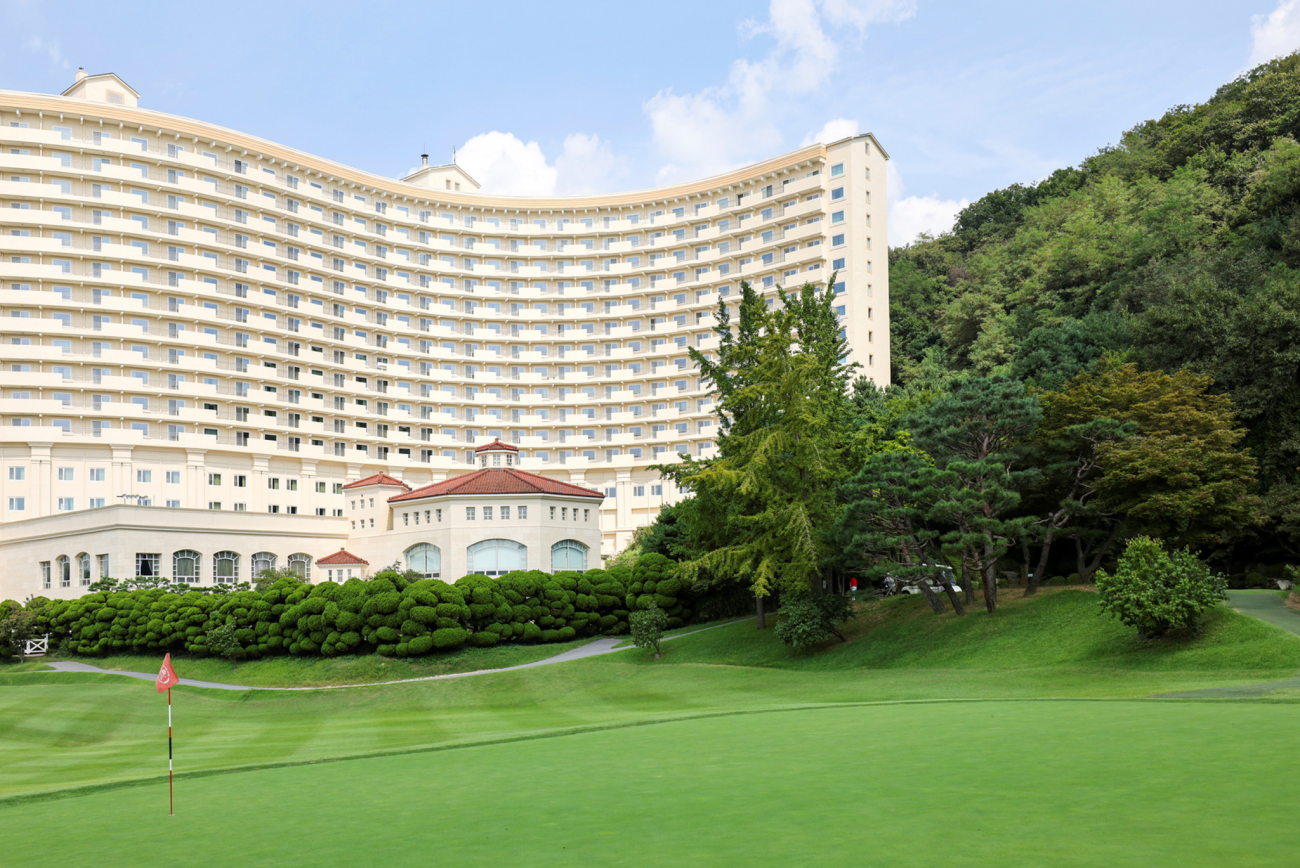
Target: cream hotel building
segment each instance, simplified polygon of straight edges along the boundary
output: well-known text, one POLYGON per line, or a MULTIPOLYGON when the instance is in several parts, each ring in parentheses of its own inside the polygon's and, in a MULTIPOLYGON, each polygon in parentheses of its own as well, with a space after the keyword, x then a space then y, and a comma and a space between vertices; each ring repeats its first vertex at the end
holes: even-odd
MULTIPOLYGON (((542 199, 492 196, 456 165, 424 166, 401 180, 380 177, 222 127, 139 108, 137 92, 115 74, 79 74, 62 96, 0 91, 0 558, 0 597, 75 596, 100 575, 155 574, 205 583, 249 576, 270 563, 327 578, 314 561, 347 548, 359 566, 407 562, 412 530, 387 498, 475 471, 487 460, 475 450, 499 439, 516 469, 603 495, 582 531, 601 548, 583 555, 589 568, 615 553, 680 494, 649 465, 711 454, 717 433, 711 398, 686 350, 714 351, 718 303, 734 306, 743 280, 775 301, 776 286, 823 285, 837 272, 838 311, 855 360, 878 385, 889 382, 885 153, 870 134, 813 146, 698 182, 624 194, 542 199)), ((543 552, 527 555, 527 568, 551 568, 543 552)), ((449 568, 465 563, 463 554, 444 553, 449 568)), ((487 531, 510 538, 510 522, 487 531)))

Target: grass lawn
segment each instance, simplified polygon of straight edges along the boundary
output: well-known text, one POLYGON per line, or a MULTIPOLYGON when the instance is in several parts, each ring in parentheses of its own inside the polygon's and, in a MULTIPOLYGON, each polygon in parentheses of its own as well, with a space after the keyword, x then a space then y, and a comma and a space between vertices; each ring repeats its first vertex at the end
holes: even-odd
MULTIPOLYGON (((148 683, 113 676, 0 669, 0 821, 11 829, 60 828, 56 846, 44 835, 6 836, 6 862, 273 865, 362 861, 539 864, 825 864, 1288 864, 1292 859, 1290 792, 1298 769, 1287 750, 1300 717, 1294 684, 1262 701, 1150 701, 1154 694, 1280 681, 1300 675, 1300 637, 1220 607, 1197 635, 1148 644, 1097 612, 1095 594, 1050 588, 1028 601, 1008 598, 999 615, 932 616, 917 597, 866 605, 849 638, 812 654, 795 655, 747 621, 666 642, 659 662, 636 650, 554 666, 441 681, 311 692, 231 692, 179 687, 174 691, 179 818, 165 826, 165 702, 148 683)), ((298 660, 240 664, 241 681, 256 666, 289 679, 298 660)), ((221 681, 214 672, 180 674, 221 681)))
POLYGON ((7 829, 34 830, 6 836, 6 860, 12 864, 221 865, 455 864, 666 866, 695 865, 1274 865, 1295 864, 1291 801, 1295 768, 1269 748, 1290 743, 1297 717, 1295 705, 1132 702, 987 702, 845 707, 725 716, 451 750, 203 777, 179 783, 177 817, 168 819, 166 783, 62 800, 21 804, 0 810, 7 829), (1244 732, 1250 738, 1209 740, 1206 735, 1244 732))

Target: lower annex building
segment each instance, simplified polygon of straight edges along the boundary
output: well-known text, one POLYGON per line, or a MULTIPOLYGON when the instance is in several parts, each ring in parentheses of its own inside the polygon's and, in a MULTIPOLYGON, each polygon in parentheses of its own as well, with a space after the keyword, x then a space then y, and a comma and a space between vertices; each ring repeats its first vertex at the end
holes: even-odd
POLYGON ((62 96, 0 91, 0 557, 0 598, 78 595, 99 576, 156 575, 207 582, 249 579, 265 566, 289 567, 317 580, 399 564, 450 579, 492 564, 597 566, 680 494, 649 467, 682 453, 709 456, 716 435, 710 397, 686 351, 712 352, 718 304, 732 304, 743 279, 776 302, 776 287, 836 281, 837 307, 854 360, 879 385, 889 382, 885 153, 870 134, 817 145, 702 181, 625 194, 547 198, 493 197, 458 166, 423 166, 400 181, 377 176, 225 128, 138 107, 139 95, 116 75, 79 75, 62 96), (873 270, 873 238, 881 244, 880 271, 873 270))

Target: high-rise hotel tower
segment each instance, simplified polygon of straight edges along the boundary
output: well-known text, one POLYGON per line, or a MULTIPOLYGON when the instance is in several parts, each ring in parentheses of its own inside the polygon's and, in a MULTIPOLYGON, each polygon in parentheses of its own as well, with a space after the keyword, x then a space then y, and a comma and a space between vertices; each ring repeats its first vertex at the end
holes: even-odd
MULTIPOLYGON (((517 448, 516 467, 605 495, 596 512, 603 555, 614 554, 678 492, 647 467, 682 453, 708 456, 717 433, 710 396, 686 350, 713 351, 716 307, 734 303, 742 280, 774 299, 776 286, 822 285, 838 272, 838 309, 855 362, 882 386, 889 372, 885 154, 871 134, 813 146, 698 182, 624 194, 546 198, 490 196, 459 166, 424 166, 401 180, 381 177, 231 130, 138 107, 138 94, 116 75, 82 73, 62 96, 0 91, 0 551, 23 581, 0 590, 14 596, 59 587, 36 541, 116 528, 121 533, 211 531, 281 537, 282 557, 314 545, 322 556, 356 535, 355 501, 344 486, 377 474, 414 489, 477 469, 476 448, 496 440, 517 448)), ((72 591, 101 571, 129 576, 139 564, 111 562, 68 542, 72 591)))

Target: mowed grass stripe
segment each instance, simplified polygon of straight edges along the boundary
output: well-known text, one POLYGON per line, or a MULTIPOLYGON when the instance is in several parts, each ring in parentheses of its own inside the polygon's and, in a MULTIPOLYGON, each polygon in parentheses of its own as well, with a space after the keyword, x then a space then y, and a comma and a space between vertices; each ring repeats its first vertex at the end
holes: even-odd
POLYGON ((179 865, 392 864, 629 865, 748 865, 833 864, 946 865, 1283 865, 1294 856, 1289 799, 1296 769, 1266 747, 1287 742, 1297 720, 1295 706, 1250 703, 1042 702, 877 705, 716 717, 431 753, 292 767, 185 781, 178 789, 178 817, 167 820, 165 784, 0 808, 7 828, 60 828, 59 836, 14 835, 5 852, 16 864, 179 865), (1251 732, 1251 738, 1207 745, 1207 733, 1251 732))
MULTIPOLYGON (((930 617, 919 600, 892 600, 866 609, 847 646, 834 642, 818 653, 797 656, 750 622, 724 626, 667 643, 658 662, 639 650, 541 668, 440 681, 317 692, 237 692, 179 688, 175 692, 177 770, 185 773, 352 757, 701 714, 826 704, 945 698, 1133 697, 1274 682, 1300 673, 1300 637, 1221 608, 1203 634, 1167 642, 1130 645, 1100 656, 1093 634, 1115 629, 1097 610, 1095 594, 1054 590, 1028 602, 1009 597, 998 616, 930 617), (908 668, 888 665, 890 647, 913 663, 908 668), (1043 632, 1061 637, 1050 653, 1044 651, 1043 632)), ((109 675, 0 671, 0 727, 0 796, 139 780, 165 768, 165 703, 150 683, 109 675)), ((1138 642, 1125 633, 1115 641, 1138 642)))

